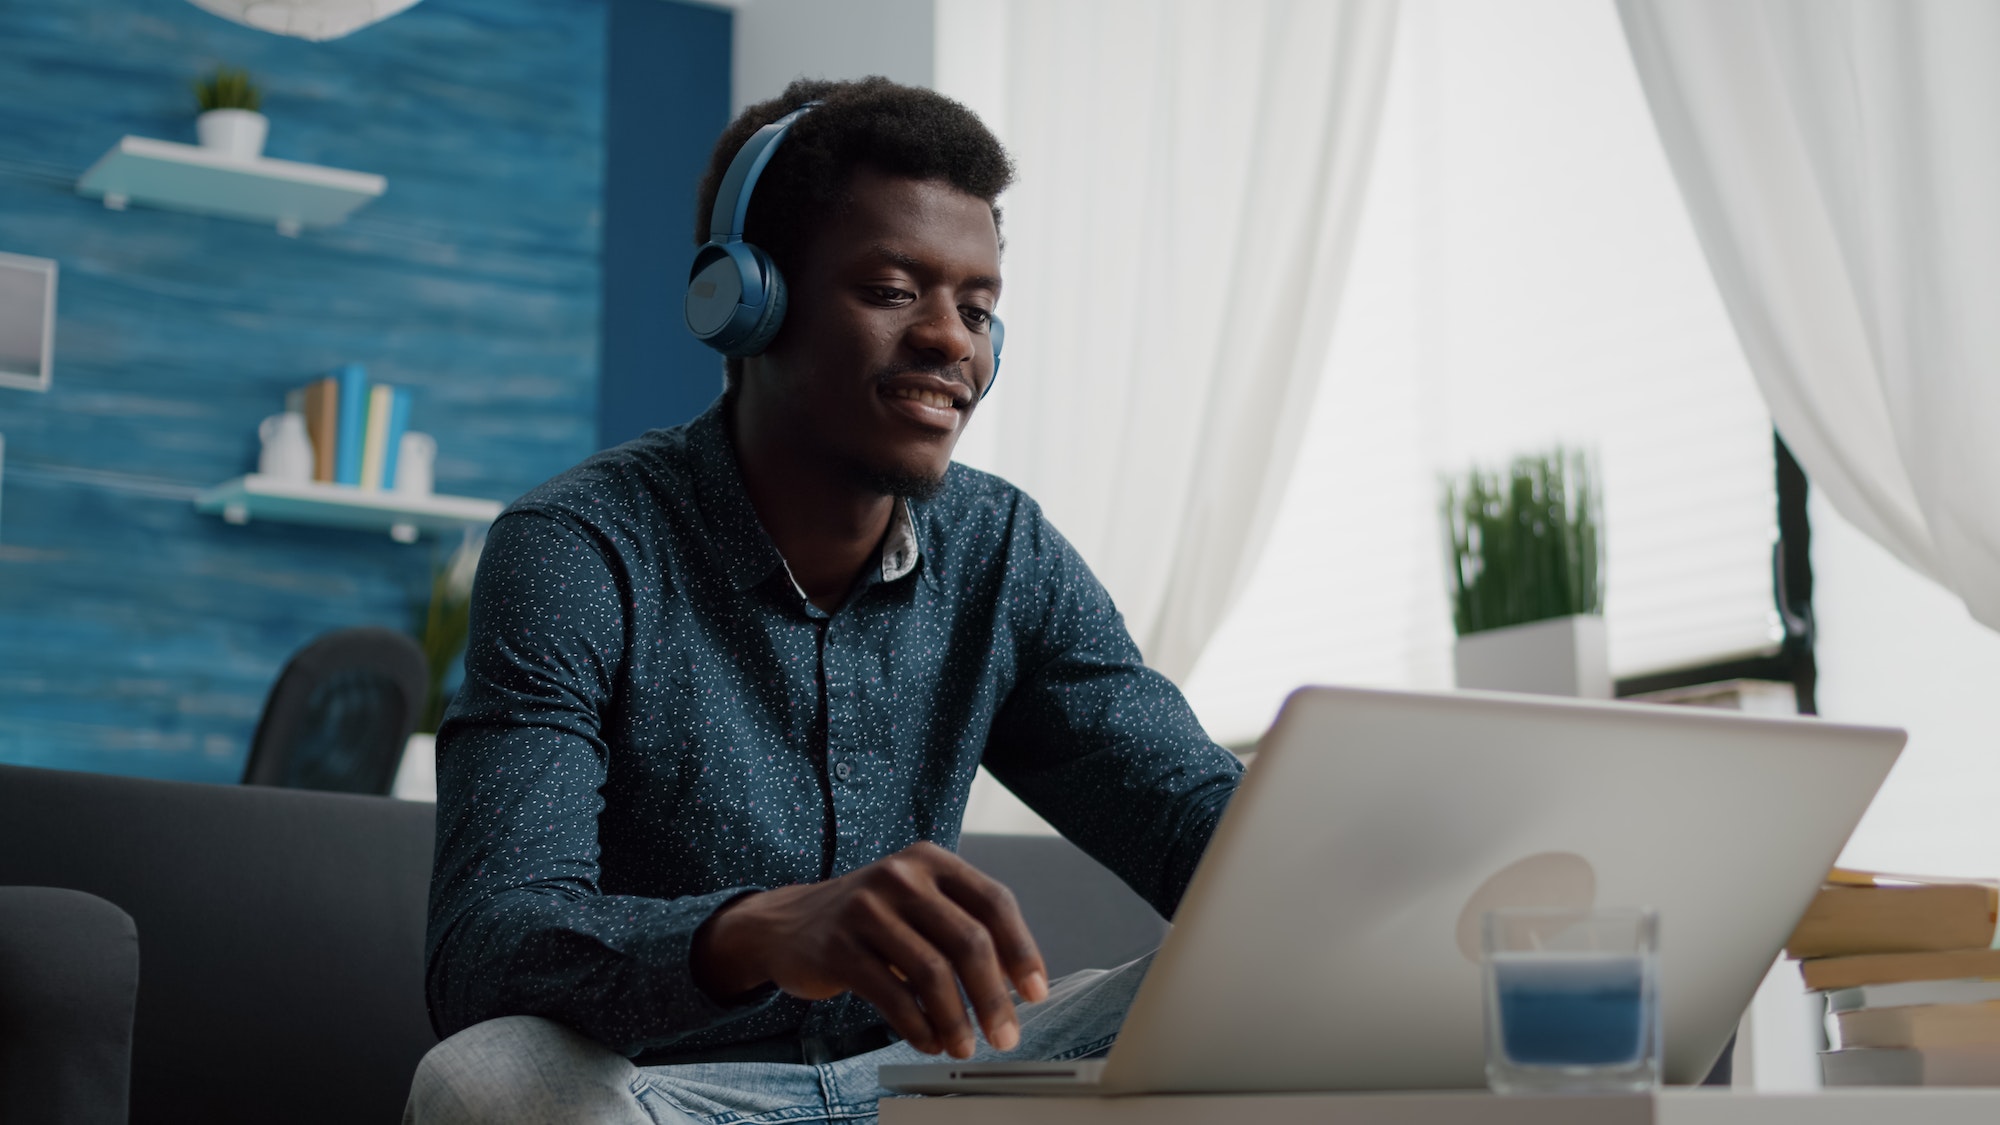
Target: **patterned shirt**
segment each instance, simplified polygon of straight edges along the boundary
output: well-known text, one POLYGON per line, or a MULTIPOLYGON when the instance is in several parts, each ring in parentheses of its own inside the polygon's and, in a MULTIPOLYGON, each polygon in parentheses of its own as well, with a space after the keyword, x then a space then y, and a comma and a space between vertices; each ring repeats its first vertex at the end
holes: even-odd
POLYGON ((748 891, 828 879, 925 840, 954 849, 972 777, 981 764, 1062 832, 1170 917, 1241 771, 1237 759, 1208 739, 1174 685, 1144 665, 1108 595, 1031 499, 998 478, 953 464, 937 498, 911 503, 885 539, 883 557, 831 614, 802 595, 748 500, 719 403, 695 420, 596 455, 514 502, 493 526, 476 577, 465 680, 439 733, 438 830, 428 938, 427 996, 440 1035, 511 1013, 551 1017, 629 1056, 784 1036, 840 1036, 883 1022, 872 1006, 851 994, 812 1003, 767 988, 738 1004, 717 1003, 693 981, 688 956, 695 931, 719 906, 748 891))

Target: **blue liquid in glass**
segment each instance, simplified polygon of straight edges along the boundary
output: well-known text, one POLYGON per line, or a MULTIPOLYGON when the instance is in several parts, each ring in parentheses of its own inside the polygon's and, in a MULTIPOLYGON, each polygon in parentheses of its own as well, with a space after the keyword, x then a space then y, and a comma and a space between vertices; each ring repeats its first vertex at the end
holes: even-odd
POLYGON ((1639 957, 1631 954, 1495 954, 1492 967, 1505 1056, 1519 1066, 1607 1066, 1636 1063, 1644 1047, 1647 1022, 1644 967, 1639 957))

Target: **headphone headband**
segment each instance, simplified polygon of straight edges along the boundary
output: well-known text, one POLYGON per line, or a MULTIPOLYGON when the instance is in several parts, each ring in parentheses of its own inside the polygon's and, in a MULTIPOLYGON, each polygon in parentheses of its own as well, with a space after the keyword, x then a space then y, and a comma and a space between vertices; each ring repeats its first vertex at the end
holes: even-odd
POLYGON ((738 150, 724 176, 711 209, 710 240, 714 242, 743 242, 748 209, 755 183, 794 123, 819 102, 806 103, 761 128, 738 150))

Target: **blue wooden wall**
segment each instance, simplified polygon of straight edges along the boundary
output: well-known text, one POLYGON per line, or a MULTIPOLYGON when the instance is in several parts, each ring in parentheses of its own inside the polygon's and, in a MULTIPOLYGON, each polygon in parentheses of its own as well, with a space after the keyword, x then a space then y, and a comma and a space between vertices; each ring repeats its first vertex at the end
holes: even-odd
POLYGON ((722 359, 687 331, 681 310, 692 250, 697 187, 712 148, 730 118, 732 13, 722 9, 658 0, 610 0, 609 25, 602 369, 599 403, 599 443, 609 447, 650 428, 678 424, 703 410, 722 389, 722 359))
POLYGON ((397 546, 384 535, 270 524, 234 527, 192 511, 194 493, 254 466, 256 425, 294 387, 344 361, 364 361, 373 377, 416 389, 411 426, 437 435, 439 491, 507 500, 587 454, 596 444, 606 36, 606 0, 431 0, 345 39, 320 45, 241 29, 178 0, 5 0, 0 3, 0 250, 58 259, 61 275, 53 389, 46 396, 0 389, 0 432, 7 442, 0 494, 0 761, 206 781, 234 781, 268 688, 287 656, 319 631, 355 624, 406 625, 436 545, 397 546), (247 67, 264 85, 272 156, 385 174, 389 191, 344 225, 290 239, 252 224, 140 209, 115 214, 74 194, 75 179, 124 133, 193 141, 191 77, 219 63, 247 67))

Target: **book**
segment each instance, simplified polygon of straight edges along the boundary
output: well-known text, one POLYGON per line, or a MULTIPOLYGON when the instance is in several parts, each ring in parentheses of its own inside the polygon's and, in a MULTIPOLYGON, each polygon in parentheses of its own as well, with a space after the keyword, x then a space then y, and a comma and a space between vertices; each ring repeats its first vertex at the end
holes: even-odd
POLYGON ((1935 1004, 1958 1004, 2000 1000, 2000 979, 1958 979, 1954 980, 1919 980, 1871 984, 1822 993, 1828 1013, 1863 1009, 1935 1004))
POLYGON ((1826 885, 1814 898, 1786 943, 1786 955, 1800 959, 1861 954, 1939 951, 1990 947, 1995 937, 1996 906, 2000 906, 2000 893, 1992 887, 1969 882, 1892 885, 1826 885))
POLYGON ((389 490, 395 487, 397 477, 401 439, 406 431, 411 405, 411 394, 408 388, 397 387, 389 419, 385 442, 385 451, 382 487, 389 490))
POLYGON ((1974 1003, 1923 1005, 1853 1010, 1836 1013, 1833 1018, 1838 1048, 1875 1047, 1959 1047, 1985 1045, 2000 1050, 2000 1000, 1974 1003))
POLYGON ((360 485, 368 393, 368 384, 364 367, 356 362, 341 365, 335 375, 339 387, 334 482, 345 485, 360 485))
POLYGON ((1905 981, 1930 981, 1979 978, 2000 978, 2000 949, 1972 949, 1913 953, 1866 954, 1813 959, 1799 962, 1806 988, 1815 992, 1905 981))
POLYGON ((363 433, 362 458, 359 484, 362 489, 379 490, 384 487, 384 470, 386 465, 387 435, 396 395, 395 388, 385 384, 374 384, 369 390, 363 433))
POLYGON ((1828 1087, 1879 1086, 2000 1086, 2000 1047, 1958 1047, 1954 1048, 1852 1048, 1822 1052, 1820 1058, 1823 1084, 1828 1087))
POLYGON ((303 388, 303 407, 309 439, 314 451, 313 481, 332 482, 335 478, 335 465, 339 403, 339 382, 331 376, 316 381, 303 388))

